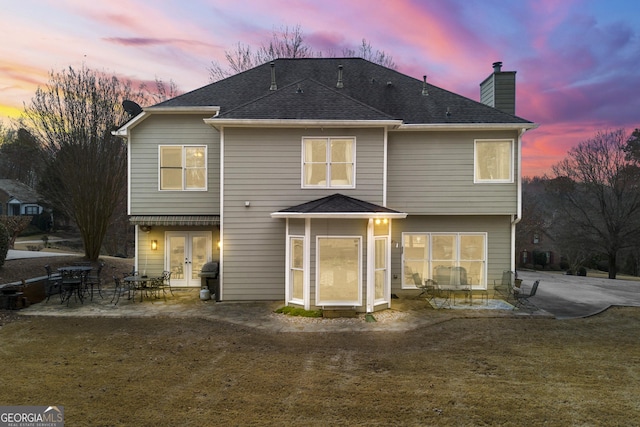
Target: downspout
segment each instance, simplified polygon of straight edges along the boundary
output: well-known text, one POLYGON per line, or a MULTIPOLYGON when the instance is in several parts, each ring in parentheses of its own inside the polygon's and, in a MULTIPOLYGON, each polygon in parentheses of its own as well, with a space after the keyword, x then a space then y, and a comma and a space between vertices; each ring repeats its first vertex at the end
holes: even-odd
POLYGON ((388 152, 388 128, 384 126, 383 147, 383 187, 382 202, 382 206, 387 207, 387 185, 388 163, 388 158, 387 160, 388 152))
POLYGON ((517 169, 518 173, 517 178, 517 210, 515 218, 512 214, 511 225, 511 265, 510 269, 514 272, 516 271, 516 225, 522 220, 522 168, 522 136, 527 130, 523 128, 518 131, 517 164, 517 169))
POLYGON ((219 258, 219 292, 220 294, 218 300, 223 301, 224 285, 224 262, 223 262, 225 246, 224 241, 224 158, 225 154, 224 149, 224 127, 220 127, 219 131, 220 133, 220 214, 219 237, 220 241, 219 258))

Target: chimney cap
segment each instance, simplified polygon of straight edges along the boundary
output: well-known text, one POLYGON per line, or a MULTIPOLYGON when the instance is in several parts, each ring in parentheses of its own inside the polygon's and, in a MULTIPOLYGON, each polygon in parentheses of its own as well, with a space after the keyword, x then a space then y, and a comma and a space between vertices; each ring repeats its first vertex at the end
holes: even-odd
POLYGON ((501 72, 502 64, 502 62, 498 61, 492 64, 494 72, 501 72))

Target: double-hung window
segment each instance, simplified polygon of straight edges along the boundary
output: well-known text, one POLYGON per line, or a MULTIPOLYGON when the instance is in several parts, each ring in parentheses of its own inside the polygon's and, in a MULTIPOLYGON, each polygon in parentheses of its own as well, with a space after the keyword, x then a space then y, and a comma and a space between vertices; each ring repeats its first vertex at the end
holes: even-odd
POLYGON ((514 142, 511 138, 506 140, 476 140, 474 152, 474 183, 512 183, 514 180, 514 167, 513 163, 514 153, 514 142))
POLYGON ((206 146, 192 146, 166 145, 159 147, 159 186, 160 190, 186 191, 201 190, 207 190, 207 153, 206 146))
POLYGON ((317 138, 303 138, 302 145, 302 188, 355 188, 355 138, 344 137, 317 138))

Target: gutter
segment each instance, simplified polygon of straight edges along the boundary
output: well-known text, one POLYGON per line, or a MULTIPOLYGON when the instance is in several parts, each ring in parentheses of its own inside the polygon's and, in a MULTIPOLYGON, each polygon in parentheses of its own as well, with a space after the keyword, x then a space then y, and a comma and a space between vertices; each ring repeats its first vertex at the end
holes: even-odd
POLYGON ((511 254, 511 271, 516 271, 516 225, 522 220, 522 146, 522 135, 529 129, 525 128, 521 128, 518 133, 518 149, 517 168, 518 172, 517 181, 517 209, 515 217, 512 214, 511 227, 511 245, 512 249, 511 254))

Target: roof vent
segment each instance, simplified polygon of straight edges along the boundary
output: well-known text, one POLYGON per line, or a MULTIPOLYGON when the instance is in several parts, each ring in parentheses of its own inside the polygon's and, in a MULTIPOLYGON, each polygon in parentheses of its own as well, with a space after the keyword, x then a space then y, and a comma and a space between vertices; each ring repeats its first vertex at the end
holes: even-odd
POLYGON ((451 117, 452 114, 449 107, 447 107, 446 113, 445 113, 447 117, 451 117))
POLYGON ((386 85, 389 87, 392 86, 392 82, 391 81, 387 81, 386 85))
POLYGON ((275 63, 273 62, 270 63, 271 69, 271 83, 270 90, 273 91, 277 90, 277 87, 275 75, 275 63))
POLYGON ((426 79, 427 81, 427 77, 425 74, 423 77, 423 83, 422 94, 423 96, 427 96, 428 95, 427 84, 426 79))
POLYGON ((300 85, 298 85, 296 91, 296 93, 303 93, 303 90, 300 85))
POLYGON ((339 88, 343 88, 343 66, 340 64, 338 67, 338 79, 336 87, 339 88))

